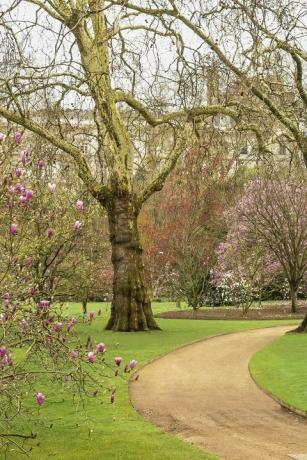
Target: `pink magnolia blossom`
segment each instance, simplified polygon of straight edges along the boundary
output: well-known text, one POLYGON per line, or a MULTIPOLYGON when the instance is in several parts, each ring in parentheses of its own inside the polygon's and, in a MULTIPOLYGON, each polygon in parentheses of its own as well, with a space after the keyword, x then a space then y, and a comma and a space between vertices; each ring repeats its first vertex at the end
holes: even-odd
POLYGON ((75 318, 71 318, 68 323, 66 328, 67 332, 70 332, 71 328, 75 325, 76 321, 75 318))
POLYGON ((11 184, 8 188, 8 193, 13 194, 15 190, 13 186, 11 184))
POLYGON ((50 239, 53 237, 55 232, 54 231, 52 228, 48 228, 47 233, 47 237, 50 239))
POLYGON ((82 223, 81 222, 77 220, 74 224, 74 228, 75 230, 79 230, 82 226, 82 223))
POLYGON ((38 160, 37 165, 38 169, 42 170, 44 168, 45 164, 43 160, 38 160))
POLYGON ((0 349, 0 358, 2 358, 6 355, 7 351, 6 347, 5 346, 1 346, 0 349))
POLYGON ((70 356, 72 360, 73 358, 73 360, 77 358, 78 354, 77 351, 73 350, 70 352, 70 356))
POLYGON ((89 352, 87 356, 88 360, 90 363, 94 363, 96 359, 96 357, 94 353, 95 352, 89 352))
POLYGON ((54 183, 48 183, 48 190, 52 193, 54 193, 56 189, 56 184, 54 183))
POLYGON ((12 224, 9 229, 9 231, 12 235, 16 235, 17 233, 17 226, 16 224, 12 224))
POLYGON ((42 393, 40 392, 36 394, 36 401, 39 406, 43 405, 45 401, 45 395, 42 393))
POLYGON ((116 366, 118 366, 119 367, 122 361, 122 357, 115 357, 114 361, 115 361, 116 366))
POLYGON ((16 178, 17 176, 18 178, 22 176, 22 170, 19 168, 18 167, 15 171, 16 178))
POLYGON ((28 201, 30 201, 33 197, 33 191, 29 189, 27 190, 25 190, 25 196, 28 201))
POLYGON ((63 324, 60 322, 56 322, 53 327, 53 330, 57 333, 59 333, 62 329, 63 324))
POLYGON ((105 344, 103 343, 99 343, 97 346, 97 352, 102 353, 104 353, 106 349, 105 344))
POLYGON ((15 191, 18 193, 22 193, 24 190, 24 186, 22 184, 18 183, 17 183, 15 187, 15 191))
POLYGON ((133 359, 129 362, 129 365, 130 369, 134 369, 137 365, 137 361, 133 359))
POLYGON ((38 307, 41 308, 48 308, 50 304, 50 301, 43 299, 39 301, 38 307))
POLYGON ((22 141, 23 134, 19 131, 18 130, 15 134, 15 136, 14 136, 16 144, 19 145, 22 141))
POLYGON ((92 321, 93 321, 95 313, 94 315, 94 312, 90 312, 89 315, 89 320, 92 321))
POLYGON ((24 167, 25 165, 28 160, 29 154, 28 150, 23 150, 22 152, 21 150, 20 156, 20 160, 23 165, 24 167))
POLYGON ((77 200, 76 204, 76 208, 79 210, 83 210, 84 208, 84 204, 82 200, 77 200))

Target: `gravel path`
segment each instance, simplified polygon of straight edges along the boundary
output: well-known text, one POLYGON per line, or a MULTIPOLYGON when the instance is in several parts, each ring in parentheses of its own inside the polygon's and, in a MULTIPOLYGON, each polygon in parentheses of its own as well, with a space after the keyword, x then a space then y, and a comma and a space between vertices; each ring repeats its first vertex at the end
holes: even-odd
POLYGON ((217 454, 221 459, 238 460, 294 459, 307 460, 307 421, 286 411, 258 388, 249 375, 248 363, 252 355, 263 346, 292 328, 284 326, 232 334, 213 338, 176 350, 153 362, 140 370, 138 380, 130 383, 130 397, 135 408, 145 417, 166 431, 172 432, 207 451, 217 454))

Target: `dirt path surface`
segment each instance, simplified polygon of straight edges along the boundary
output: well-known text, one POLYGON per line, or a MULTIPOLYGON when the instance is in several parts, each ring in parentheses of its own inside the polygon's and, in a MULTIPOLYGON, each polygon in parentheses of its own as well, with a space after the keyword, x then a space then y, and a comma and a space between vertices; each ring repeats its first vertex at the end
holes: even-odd
POLYGON ((292 328, 284 326, 238 333, 212 338, 174 351, 144 367, 139 373, 139 379, 130 383, 130 394, 133 405, 142 415, 166 431, 175 433, 186 440, 208 451, 216 454, 222 459, 241 460, 292 459, 307 460, 307 420, 288 412, 259 389, 249 375, 248 363, 252 355, 263 346, 292 328))

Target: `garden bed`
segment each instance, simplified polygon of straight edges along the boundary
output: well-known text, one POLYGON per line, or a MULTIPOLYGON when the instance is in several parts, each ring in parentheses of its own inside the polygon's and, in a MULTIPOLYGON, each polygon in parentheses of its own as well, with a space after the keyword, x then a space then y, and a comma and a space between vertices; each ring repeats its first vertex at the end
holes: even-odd
POLYGON ((253 320, 258 319, 262 320, 287 319, 302 319, 307 313, 307 304, 303 304, 299 306, 295 314, 291 313, 290 305, 284 304, 278 304, 274 305, 266 305, 262 307, 253 307, 249 309, 247 313, 243 316, 242 309, 234 307, 228 307, 202 308, 195 311, 191 309, 180 310, 164 312, 154 315, 158 318, 175 319, 188 319, 211 320, 216 320, 220 319, 225 320, 253 320))

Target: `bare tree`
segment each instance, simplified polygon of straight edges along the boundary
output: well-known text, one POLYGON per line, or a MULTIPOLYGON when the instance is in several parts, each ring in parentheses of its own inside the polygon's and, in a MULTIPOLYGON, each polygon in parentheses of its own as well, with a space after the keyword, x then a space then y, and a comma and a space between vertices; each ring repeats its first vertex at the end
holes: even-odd
MULTIPOLYGON (((207 104, 204 74, 197 74, 197 62, 202 56, 194 47, 183 43, 180 32, 165 22, 162 9, 145 15, 129 8, 127 2, 113 2, 101 0, 69 0, 65 2, 54 0, 16 0, 4 2, 0 18, 1 32, 8 38, 14 56, 13 65, 3 70, 0 76, 0 115, 10 123, 17 124, 48 141, 73 159, 79 175, 88 190, 106 210, 108 215, 114 272, 112 311, 107 328, 121 331, 158 329, 152 314, 149 292, 145 282, 142 254, 137 221, 143 203, 155 192, 160 190, 181 153, 192 143, 194 120, 200 121, 220 113, 232 118, 239 129, 250 129, 258 135, 255 126, 244 123, 235 103, 207 104), (146 151, 140 135, 135 136, 139 124, 139 132, 144 130, 161 139, 159 160, 153 173, 143 181, 137 180, 136 169, 143 162, 146 151), (86 140, 93 154, 91 159, 83 147, 86 140)), ((171 23, 177 10, 173 8, 168 16, 171 23)))

